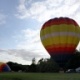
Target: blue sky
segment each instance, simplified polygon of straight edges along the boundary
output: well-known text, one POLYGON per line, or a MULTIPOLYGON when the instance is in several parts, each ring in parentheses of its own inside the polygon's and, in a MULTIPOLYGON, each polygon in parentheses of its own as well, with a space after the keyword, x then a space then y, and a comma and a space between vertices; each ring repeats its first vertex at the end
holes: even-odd
POLYGON ((19 35, 23 29, 24 30, 28 28, 28 27, 34 29, 35 29, 35 26, 37 26, 37 22, 34 20, 30 18, 25 19, 23 20, 16 17, 17 12, 17 8, 19 4, 19 0, 13 0, 15 1, 11 0, 13 1, 9 0, 7 1, 1 0, 0 5, 1 3, 0 7, 0 11, 2 18, 3 16, 3 22, 2 20, 0 27, 1 25, 0 30, 0 34, 1 38, 0 45, 1 43, 1 48, 4 49, 16 48, 16 44, 18 43, 16 43, 14 38, 12 37, 18 35, 19 35))
MULTIPOLYGON (((43 57, 44 58, 48 58, 50 57, 43 47, 40 41, 40 36, 39 38, 41 26, 43 25, 43 23, 51 18, 58 17, 68 17, 72 18, 77 21, 77 22, 80 26, 80 0, 0 0, 0 58, 1 56, 0 61, 6 62, 8 61, 12 61, 17 62, 23 64, 30 64, 33 57, 34 59, 34 57, 38 60, 43 57)), ((78 48, 79 50, 79 47, 78 48)))

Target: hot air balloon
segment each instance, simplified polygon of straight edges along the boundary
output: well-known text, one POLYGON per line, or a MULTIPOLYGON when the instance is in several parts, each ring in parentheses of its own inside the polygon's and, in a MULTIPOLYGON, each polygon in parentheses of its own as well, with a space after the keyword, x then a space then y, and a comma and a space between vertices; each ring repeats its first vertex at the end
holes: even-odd
POLYGON ((0 72, 10 72, 12 70, 10 68, 6 63, 0 62, 0 72))
POLYGON ((74 52, 79 42, 80 36, 80 30, 79 26, 76 21, 70 18, 66 17, 58 17, 60 18, 55 18, 51 19, 44 23, 41 29, 40 34, 41 41, 43 45, 49 54, 50 54, 51 58, 53 58, 54 61, 58 63, 60 67, 64 67, 65 65, 72 56, 73 54, 74 56, 74 52))

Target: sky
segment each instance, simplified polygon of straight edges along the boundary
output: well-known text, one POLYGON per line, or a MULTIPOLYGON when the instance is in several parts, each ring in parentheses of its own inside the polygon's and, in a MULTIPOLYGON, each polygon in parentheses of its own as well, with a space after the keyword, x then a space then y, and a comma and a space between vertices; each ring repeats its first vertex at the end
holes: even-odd
MULTIPOLYGON (((80 25, 80 0, 0 0, 0 61, 2 62, 6 62, 10 61, 15 62, 22 64, 31 64, 32 59, 35 58, 36 60, 37 61, 42 58, 48 58, 50 57, 46 50, 44 48, 40 40, 40 30, 45 21, 46 21, 52 18, 59 17, 69 17, 73 19, 80 25)), ((78 50, 80 49, 79 44, 77 48, 78 50)))

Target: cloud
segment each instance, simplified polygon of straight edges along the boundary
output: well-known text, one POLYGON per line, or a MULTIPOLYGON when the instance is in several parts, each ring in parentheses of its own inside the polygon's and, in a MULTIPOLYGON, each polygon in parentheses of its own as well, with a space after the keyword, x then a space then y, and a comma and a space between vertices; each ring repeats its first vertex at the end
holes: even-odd
POLYGON ((2 13, 0 13, 0 25, 7 23, 6 22, 6 15, 5 15, 2 13))
MULTIPOLYGON (((19 42, 19 44, 17 44, 17 47, 18 49, 26 49, 27 51, 31 51, 31 52, 37 53, 38 55, 42 55, 43 53, 42 52, 44 52, 44 51, 46 52, 43 47, 40 40, 40 31, 38 29, 29 29, 29 28, 26 29, 21 31, 21 34, 20 35, 21 35, 20 39, 17 40, 20 40, 19 42), (22 40, 20 40, 21 38, 22 40), (38 54, 39 52, 40 54, 38 54)), ((44 54, 45 55, 45 54, 44 54)))
POLYGON ((18 13, 16 15, 18 18, 23 19, 30 17, 37 20, 41 22, 49 19, 53 17, 57 17, 64 16, 72 17, 72 18, 77 16, 75 15, 80 15, 76 13, 78 13, 79 12, 80 13, 79 8, 80 6, 79 2, 80 4, 80 0, 68 0, 70 1, 64 0, 47 0, 35 1, 29 0, 31 1, 26 0, 28 1, 24 0, 20 0, 20 3, 18 7, 17 6, 18 13), (76 16, 73 16, 74 15, 76 16))
POLYGON ((28 61, 21 58, 23 57, 15 56, 20 53, 16 53, 19 51, 17 50, 0 50, 0 62, 3 61, 1 62, 6 62, 10 61, 15 62, 22 64, 30 64, 31 62, 32 61, 28 61))
POLYGON ((34 58, 36 58, 37 62, 40 58, 49 58, 50 56, 49 55, 44 48, 40 40, 40 33, 39 29, 34 29, 28 28, 24 30, 23 31, 22 29, 20 34, 16 36, 16 35, 12 38, 16 39, 14 40, 17 41, 16 49, 8 50, 8 52, 6 52, 10 55, 13 55, 18 57, 25 61, 29 61, 27 62, 31 63, 31 60, 34 58))
POLYGON ((35 30, 31 29, 27 28, 28 29, 22 30, 20 34, 16 36, 15 34, 14 38, 19 42, 20 45, 17 45, 17 48, 22 49, 27 49, 28 51, 28 49, 33 47, 33 45, 31 45, 38 41, 40 41, 39 32, 39 30, 33 29, 35 30), (23 45, 23 46, 22 47, 22 45, 23 45))
MULTIPOLYGON (((5 62, 6 62, 10 61, 19 63, 24 64, 31 64, 31 60, 27 58, 25 59, 23 59, 24 54, 25 54, 25 50, 19 50, 14 49, 10 50, 6 50, 0 51, 0 61, 5 62), (6 58, 6 56, 7 56, 7 57, 6 58)), ((25 55, 25 56, 26 56, 27 55, 25 55)), ((24 56, 24 58, 25 58, 25 57, 24 56)))
POLYGON ((30 51, 28 51, 24 49, 10 49, 8 50, 0 50, 0 62, 3 61, 1 62, 6 62, 10 61, 15 62, 22 64, 31 64, 33 58, 36 58, 36 62, 37 61, 41 58, 47 58, 43 56, 43 55, 47 56, 44 54, 44 51, 42 55, 40 52, 30 51), (6 58, 6 56, 7 56, 7 57, 6 58))

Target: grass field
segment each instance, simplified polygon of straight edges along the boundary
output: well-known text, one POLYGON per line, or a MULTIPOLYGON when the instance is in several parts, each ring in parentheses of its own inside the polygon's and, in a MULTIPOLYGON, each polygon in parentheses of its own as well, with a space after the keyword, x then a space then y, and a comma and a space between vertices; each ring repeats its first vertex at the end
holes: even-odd
POLYGON ((14 73, 0 73, 0 80, 80 80, 80 74, 78 73, 16 73, 12 72, 14 73))

